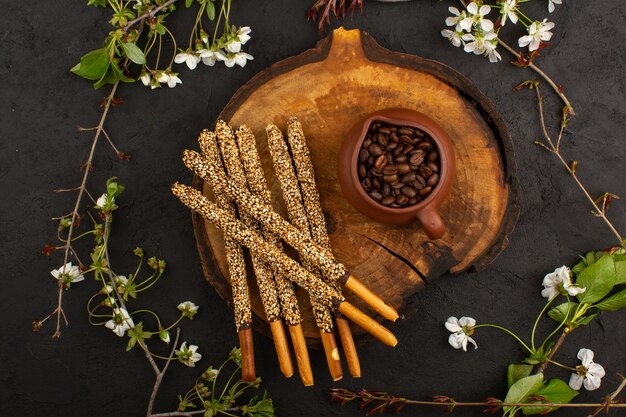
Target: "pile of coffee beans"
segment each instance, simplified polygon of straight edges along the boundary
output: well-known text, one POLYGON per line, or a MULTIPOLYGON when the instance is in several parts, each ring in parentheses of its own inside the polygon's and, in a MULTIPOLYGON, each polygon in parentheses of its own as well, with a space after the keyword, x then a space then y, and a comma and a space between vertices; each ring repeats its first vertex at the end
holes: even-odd
POLYGON ((360 150, 357 167, 359 179, 364 190, 375 201, 385 206, 397 208, 412 206, 427 198, 439 181, 440 158, 434 143, 427 133, 413 127, 392 125, 379 122, 373 122, 370 127, 360 150))

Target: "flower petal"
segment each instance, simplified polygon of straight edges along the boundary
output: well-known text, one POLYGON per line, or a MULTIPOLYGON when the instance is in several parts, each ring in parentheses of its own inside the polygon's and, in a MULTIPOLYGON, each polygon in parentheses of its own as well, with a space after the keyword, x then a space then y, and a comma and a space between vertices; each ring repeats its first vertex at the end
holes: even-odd
POLYGON ((569 380, 569 384, 570 388, 577 391, 581 389, 583 382, 583 376, 579 375, 576 373, 572 373, 569 380))
POLYGON ((578 359, 580 359, 584 367, 587 368, 593 363, 594 353, 594 352, 589 349, 585 348, 581 348, 583 349, 580 349, 577 355, 578 359))

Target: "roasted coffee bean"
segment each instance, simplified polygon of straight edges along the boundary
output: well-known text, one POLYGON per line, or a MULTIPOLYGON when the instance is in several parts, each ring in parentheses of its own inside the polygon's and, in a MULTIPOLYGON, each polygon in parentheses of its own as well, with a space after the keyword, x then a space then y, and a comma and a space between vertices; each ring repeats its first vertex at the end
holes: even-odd
POLYGON ((410 183, 418 190, 419 190, 423 189, 426 185, 426 180, 422 177, 418 175, 415 180, 410 183))
POLYGON ((427 167, 431 169, 435 173, 439 171, 439 167, 437 163, 435 162, 429 162, 427 165, 427 167))
POLYGON ((358 171, 359 177, 364 178, 366 175, 366 169, 364 165, 362 164, 360 164, 358 168, 358 171))
POLYGON ((393 183, 397 181, 398 179, 398 175, 394 174, 392 175, 384 175, 383 177, 383 181, 387 183, 393 183))
POLYGON ((402 194, 399 194, 396 198, 395 200, 397 204, 402 205, 404 205, 408 203, 409 199, 408 197, 402 194))
POLYGON ((416 204, 419 200, 418 198, 410 198, 407 204, 408 205, 412 205, 416 204))
POLYGON ((391 152, 386 152, 387 163, 389 164, 393 164, 394 162, 394 160, 393 156, 391 152))
POLYGON ((386 196, 390 194, 391 192, 391 188, 389 184, 388 183, 384 183, 382 186, 382 194, 386 196))
POLYGON ((401 177, 400 180, 401 183, 406 184, 410 183, 416 179, 416 173, 414 172, 409 172, 401 177))
POLYGON ((389 142, 389 140, 387 136, 382 134, 378 134, 377 137, 377 142, 383 147, 387 146, 387 145, 389 142))
POLYGON ((400 189, 395 189, 395 187, 392 191, 392 195, 397 196, 400 194, 400 189))
POLYGON ((420 142, 417 147, 425 151, 428 151, 433 148, 432 147, 431 143, 427 141, 422 141, 424 142, 420 142))
POLYGON ((385 148, 385 150, 390 151, 398 147, 398 143, 396 142, 389 142, 385 148))
POLYGON ((400 142, 402 142, 404 144, 410 144, 414 141, 413 140, 410 136, 405 135, 401 135, 400 138, 400 142))
POLYGON ((391 184, 391 186, 394 189, 400 189, 405 185, 402 182, 398 181, 395 182, 391 184))
POLYGON ((403 149, 402 154, 405 155, 409 154, 414 148, 412 145, 408 145, 403 149))
POLYGON ((372 182, 372 188, 378 190, 379 190, 381 186, 380 182, 378 178, 373 178, 371 184, 372 182))
POLYGON ((433 187, 438 183, 439 179, 439 175, 435 173, 428 179, 427 185, 431 187, 433 187))
POLYGON ((397 208, 401 207, 401 206, 394 202, 395 203, 390 204, 390 207, 395 208, 397 208))
POLYGON ((376 177, 380 177, 383 176, 382 172, 379 170, 375 168, 371 170, 371 174, 376 177))
POLYGON ((395 160, 396 163, 403 163, 407 161, 407 156, 405 155, 399 155, 395 160))
POLYGON ((421 166, 418 171, 419 175, 425 178, 429 178, 433 173, 431 169, 425 166, 421 166))
POLYGON ((392 132, 390 135, 390 139, 391 141, 396 143, 399 142, 399 138, 395 132, 392 132))
POLYGON ((369 157, 370 156, 368 151, 366 149, 362 149, 359 156, 359 160, 362 162, 366 161, 369 157))
POLYGON ((406 196, 410 198, 412 198, 416 196, 417 195, 417 191, 413 188, 407 185, 406 185, 401 188, 401 193, 406 196))
POLYGON ((432 191, 432 187, 426 187, 418 191, 419 196, 423 197, 427 195, 432 191))
POLYGON ((404 150, 404 146, 402 145, 398 145, 392 152, 394 156, 395 157, 399 156, 403 151, 404 150))
POLYGON ((414 153, 410 158, 409 160, 410 164, 414 165, 418 165, 421 164, 424 160, 425 153, 422 151, 420 152, 414 153))
POLYGON ((370 131, 377 131, 381 126, 381 124, 379 123, 375 123, 370 126, 370 131))
POLYGON ((365 178, 362 182, 363 187, 367 189, 371 187, 371 180, 369 178, 365 178))
POLYGON ((388 127, 382 127, 377 129, 379 133, 388 134, 392 133, 391 132, 391 129, 388 127))
POLYGON ((374 165, 376 169, 382 170, 387 164, 387 159, 385 155, 380 155, 375 161, 374 165))
POLYGON ((399 133, 402 135, 406 135, 410 136, 414 134, 414 130, 412 128, 406 127, 402 127, 398 129, 398 133, 399 133))
POLYGON ((379 201, 384 197, 379 193, 375 191, 368 194, 374 199, 378 201, 379 201))
POLYGON ((367 161, 369 165, 372 165, 374 161, 374 160, 373 156, 370 156, 367 161))
POLYGON ((437 151, 432 150, 428 155, 428 161, 431 162, 438 160, 438 155, 437 151))
MULTIPOLYGON (((398 173, 400 174, 404 174, 408 173, 411 169, 409 165, 405 163, 399 163, 401 164, 397 164, 398 173)), ((397 159, 398 159, 397 157, 396 161, 397 163, 397 159)))
POLYGON ((363 143, 362 147, 366 149, 372 144, 372 140, 369 136, 368 139, 367 137, 363 143))
POLYGON ((386 165, 382 170, 383 174, 388 175, 398 174, 399 169, 397 165, 386 165))
POLYGON ((391 204, 395 201, 395 197, 393 196, 389 196, 389 195, 383 198, 382 197, 381 204, 382 204, 386 206, 391 204))
POLYGON ((419 129, 415 129, 414 132, 414 136, 418 138, 424 138, 425 136, 425 134, 421 131, 419 129))
POLYGON ((381 155, 383 152, 381 148, 378 144, 374 143, 369 147, 369 152, 373 157, 377 157, 381 155))

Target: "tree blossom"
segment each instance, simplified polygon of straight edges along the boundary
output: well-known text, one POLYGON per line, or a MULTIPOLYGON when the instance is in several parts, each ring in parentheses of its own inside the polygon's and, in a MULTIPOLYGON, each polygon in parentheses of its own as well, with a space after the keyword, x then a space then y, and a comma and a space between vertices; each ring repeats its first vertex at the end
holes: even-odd
POLYGON ((451 29, 443 29, 441 32, 442 36, 448 39, 453 46, 458 47, 462 44, 462 38, 463 32, 450 30, 451 29))
POLYGON ((169 331, 163 329, 159 331, 159 336, 160 340, 168 344, 170 343, 170 335, 169 331))
POLYGON ((477 349, 477 345, 474 339, 470 337, 474 332, 474 327, 476 324, 476 320, 470 317, 462 317, 458 319, 455 317, 449 317, 444 326, 452 333, 449 337, 448 341, 451 346, 456 349, 461 349, 467 351, 468 342, 474 345, 474 348, 477 349))
POLYGON ((465 30, 469 31, 474 24, 480 26, 484 31, 489 32, 493 31, 494 25, 492 21, 484 18, 491 11, 491 7, 487 5, 483 5, 479 8, 476 2, 472 2, 467 6, 467 10, 468 16, 460 22, 460 26, 465 30))
POLYGON ((159 83, 165 83, 167 84, 169 88, 173 88, 178 84, 182 84, 182 80, 178 77, 178 73, 174 73, 170 71, 163 71, 160 75, 158 79, 159 83))
POLYGON ((501 25, 504 26, 508 18, 515 25, 518 21, 518 17, 516 12, 517 6, 517 0, 504 0, 501 6, 500 15, 501 13, 501 25))
POLYGON ((178 358, 180 362, 189 367, 195 367, 195 363, 199 361, 203 356, 197 352, 198 346, 194 345, 186 346, 186 341, 181 344, 180 350, 176 350, 175 353, 178 358))
POLYGON ((147 72, 143 72, 140 77, 140 81, 142 82, 144 86, 149 86, 151 81, 151 77, 149 73, 147 72))
POLYGON ((536 21, 531 24, 528 28, 528 35, 523 36, 519 38, 518 43, 520 47, 529 46, 529 51, 533 51, 538 49, 541 42, 550 40, 553 34, 549 31, 556 25, 552 22, 548 22, 546 18, 542 22, 536 21))
POLYGON ((197 65, 201 60, 199 56, 195 53, 188 50, 185 52, 178 53, 175 57, 174 61, 178 64, 185 63, 188 67, 191 70, 195 69, 197 65))
POLYGON ((100 210, 104 209, 107 203, 107 195, 108 194, 104 193, 96 200, 96 204, 95 208, 100 210))
POLYGON ((71 262, 65 263, 65 265, 51 271, 51 275, 58 280, 62 281, 64 288, 69 288, 72 283, 79 282, 84 280, 84 276, 82 275, 78 266, 74 266, 71 262))
POLYGON ((189 319, 193 319, 193 316, 198 313, 197 312, 199 308, 196 304, 190 301, 186 301, 181 303, 176 307, 182 312, 182 315, 189 318, 189 319))
MULTIPOLYGON (((242 45, 247 43, 251 38, 250 34, 252 29, 248 26, 244 26, 239 28, 236 34, 236 36, 239 40, 242 45)), ((560 0, 557 1, 560 3, 560 0)))
POLYGON ((572 374, 569 381, 569 387, 575 390, 580 390, 583 385, 589 392, 598 389, 601 384, 601 380, 605 375, 605 369, 600 365, 593 362, 594 352, 589 349, 584 348, 579 350, 577 357, 581 360, 582 364, 576 367, 577 372, 572 374))
POLYGON ((218 59, 218 52, 223 53, 221 50, 206 49, 202 49, 198 51, 199 56, 202 60, 203 63, 208 66, 214 66, 215 63, 218 59))
POLYGON ((462 39, 465 43, 464 48, 465 52, 472 52, 477 55, 483 54, 487 55, 490 51, 495 50, 496 46, 497 45, 493 42, 497 42, 497 35, 495 32, 491 32, 483 33, 477 32, 473 34, 464 34, 462 39))
POLYGON ((586 291, 586 288, 582 288, 571 282, 570 274, 570 270, 566 265, 558 268, 553 272, 548 274, 545 276, 542 284, 544 288, 541 293, 542 297, 547 299, 551 299, 561 293, 562 290, 571 296, 575 296, 586 291))
MULTIPOLYGON (((464 29, 460 24, 463 20, 467 18, 467 13, 464 11, 460 12, 456 7, 449 7, 448 10, 454 15, 446 18, 445 22, 447 26, 455 26, 455 32, 459 32, 464 29)), ((470 21, 469 26, 466 30, 471 30, 471 23, 470 21)))
POLYGON ((548 9, 549 13, 552 13, 555 9, 555 4, 559 4, 560 5, 562 4, 562 0, 548 0, 548 9))
POLYGON ((132 319, 125 308, 121 307, 121 308, 113 308, 113 318, 105 323, 105 327, 112 330, 116 335, 120 337, 124 336, 125 332, 131 328, 134 327, 134 323, 132 319))
POLYGON ((220 51, 216 51, 217 59, 224 62, 227 68, 231 68, 235 65, 239 65, 240 67, 244 67, 248 60, 254 60, 253 56, 247 53, 243 52, 225 54, 220 51))

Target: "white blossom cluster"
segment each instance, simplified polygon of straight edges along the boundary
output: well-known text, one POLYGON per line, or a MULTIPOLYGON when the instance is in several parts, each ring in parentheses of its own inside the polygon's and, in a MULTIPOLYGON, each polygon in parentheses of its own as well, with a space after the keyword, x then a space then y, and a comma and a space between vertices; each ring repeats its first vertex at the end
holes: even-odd
MULTIPOLYGON (((501 56, 497 50, 499 30, 509 21, 514 24, 520 22, 527 28, 527 34, 517 39, 520 47, 527 47, 530 52, 538 50, 541 43, 549 41, 553 34, 549 31, 554 28, 554 23, 548 22, 546 18, 541 21, 531 21, 519 11, 518 6, 521 0, 497 0, 493 7, 499 10, 499 27, 495 26, 493 21, 486 17, 492 12, 492 6, 485 4, 481 1, 475 1, 468 4, 464 10, 460 10, 453 6, 448 9, 452 15, 445 19, 446 25, 454 29, 442 29, 441 34, 450 41, 453 46, 458 47, 462 46, 466 52, 487 57, 491 63, 495 63, 501 60, 501 56)), ((549 12, 553 12, 556 4, 561 4, 562 0, 549 0, 548 5, 549 12)))

